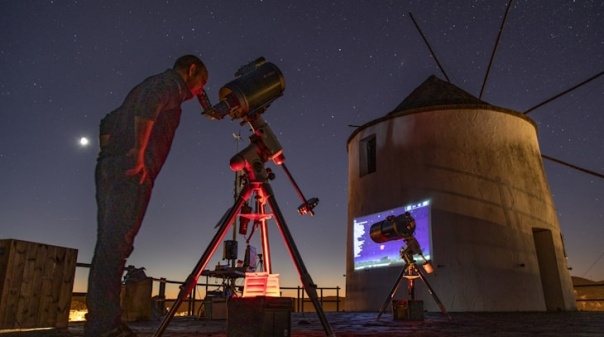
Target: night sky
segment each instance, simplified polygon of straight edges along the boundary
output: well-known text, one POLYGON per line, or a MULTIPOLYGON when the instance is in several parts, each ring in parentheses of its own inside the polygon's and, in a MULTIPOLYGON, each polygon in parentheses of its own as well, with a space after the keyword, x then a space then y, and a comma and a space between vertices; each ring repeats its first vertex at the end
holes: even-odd
MULTIPOLYGON (((292 235, 313 280, 321 287, 345 287, 348 161, 346 143, 354 128, 387 114, 431 74, 445 79, 409 16, 413 14, 452 83, 478 97, 508 1, 62 1, 0 0, 0 239, 13 238, 79 249, 78 261, 89 263, 96 240, 96 215, 94 171, 98 146, 98 123, 105 114, 120 105, 129 90, 146 77, 171 67, 177 56, 197 54, 209 67, 208 95, 216 104, 219 88, 235 78, 234 73, 241 66, 261 56, 278 66, 285 76, 286 90, 264 115, 283 146, 287 165, 306 197, 320 198, 315 217, 298 215, 297 208, 301 202, 282 169, 269 162, 278 177, 271 183, 292 235), (91 141, 86 147, 79 142, 83 136, 91 141)), ((249 128, 238 120, 212 121, 201 116, 197 100, 183 104, 183 116, 169 158, 156 183, 149 208, 128 264, 146 268, 148 275, 184 281, 215 234, 214 226, 233 202, 234 176, 228 165, 230 158, 248 144, 249 128), (238 143, 232 134, 242 134, 238 143)), ((600 1, 515 1, 509 13, 482 99, 492 104, 522 112, 604 70, 604 3, 600 1)), ((604 179, 543 160, 558 213, 572 275, 604 281, 604 179)), ((538 124, 541 153, 604 174, 604 111, 604 76, 528 114, 538 124)), ((272 271, 281 274, 281 286, 298 286, 300 280, 271 220, 272 271)), ((79 269, 76 290, 85 292, 84 277, 79 269)), ((209 266, 213 267, 221 258, 221 246, 209 266)))

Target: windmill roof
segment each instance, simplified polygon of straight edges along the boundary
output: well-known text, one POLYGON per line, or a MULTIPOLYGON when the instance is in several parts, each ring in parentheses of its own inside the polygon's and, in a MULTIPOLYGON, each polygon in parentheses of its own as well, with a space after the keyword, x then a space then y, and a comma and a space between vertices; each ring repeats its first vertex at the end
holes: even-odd
POLYGON ((393 110, 384 116, 368 122, 363 125, 356 128, 349 137, 347 144, 359 133, 371 126, 382 122, 388 120, 411 114, 421 113, 426 111, 460 109, 476 109, 493 111, 510 114, 523 119, 532 124, 537 129, 535 122, 526 115, 510 109, 493 105, 482 100, 448 82, 441 80, 433 75, 429 77, 420 85, 393 110))
POLYGON ((435 75, 431 75, 396 107, 389 115, 406 110, 412 109, 448 105, 446 106, 457 105, 470 105, 468 104, 491 105, 485 102, 452 84, 436 77, 435 75))

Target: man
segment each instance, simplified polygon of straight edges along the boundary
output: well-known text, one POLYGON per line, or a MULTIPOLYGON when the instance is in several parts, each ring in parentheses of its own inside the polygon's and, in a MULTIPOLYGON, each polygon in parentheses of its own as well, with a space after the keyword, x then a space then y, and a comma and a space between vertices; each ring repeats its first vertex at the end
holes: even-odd
POLYGON ((101 147, 96 168, 96 195, 98 210, 97 220, 98 224, 97 241, 89 275, 87 299, 88 314, 84 332, 86 337, 120 337, 137 336, 121 320, 122 311, 120 305, 121 281, 126 261, 132 252, 134 239, 140 227, 149 202, 153 185, 169 153, 175 131, 180 121, 181 103, 193 97, 205 95, 203 88, 208 79, 207 69, 200 59, 192 55, 186 55, 177 59, 172 68, 146 79, 131 90, 120 107, 108 114, 100 123, 100 141, 101 147))

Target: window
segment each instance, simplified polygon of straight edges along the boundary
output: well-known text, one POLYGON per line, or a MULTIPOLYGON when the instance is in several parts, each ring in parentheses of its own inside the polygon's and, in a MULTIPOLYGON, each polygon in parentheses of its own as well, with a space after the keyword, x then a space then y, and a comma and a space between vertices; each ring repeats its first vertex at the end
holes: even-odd
POLYGON ((376 138, 374 134, 370 136, 365 138, 360 141, 359 157, 360 163, 360 175, 361 177, 376 171, 376 138))

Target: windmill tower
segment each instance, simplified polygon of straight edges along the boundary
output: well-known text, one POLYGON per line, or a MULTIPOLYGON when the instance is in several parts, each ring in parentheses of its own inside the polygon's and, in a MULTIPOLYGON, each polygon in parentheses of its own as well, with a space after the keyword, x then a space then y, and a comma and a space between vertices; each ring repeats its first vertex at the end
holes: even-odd
MULTIPOLYGON (((537 125, 521 113, 491 105, 432 75, 392 112, 357 129, 349 138, 349 231, 353 231, 354 219, 393 208, 428 201, 430 209, 429 222, 431 247, 422 247, 429 250, 438 277, 429 279, 449 311, 535 311, 576 309, 558 221, 543 167, 537 139, 537 125)), ((348 261, 347 276, 347 311, 376 310, 387 296, 389 287, 400 271, 400 267, 355 268, 354 261, 348 261)), ((427 309, 437 310, 430 302, 426 301, 427 309)), ((402 245, 397 240, 387 244, 402 245)))

